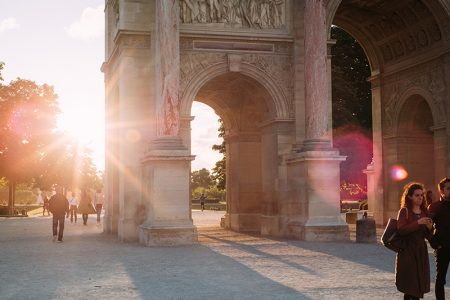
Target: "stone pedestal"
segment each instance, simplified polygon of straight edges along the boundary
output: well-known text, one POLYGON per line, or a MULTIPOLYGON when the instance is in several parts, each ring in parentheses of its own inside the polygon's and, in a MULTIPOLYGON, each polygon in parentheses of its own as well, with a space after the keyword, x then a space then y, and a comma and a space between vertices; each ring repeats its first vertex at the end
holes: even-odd
POLYGON ((193 224, 190 213, 189 189, 190 175, 190 163, 194 157, 190 155, 187 149, 183 146, 179 137, 162 137, 152 142, 152 146, 145 156, 142 162, 144 170, 144 191, 146 211, 146 219, 139 229, 139 238, 140 242, 148 246, 164 246, 192 244, 197 242, 197 232, 196 228, 193 224))
POLYGON ((349 240, 349 233, 347 224, 342 219, 340 213, 340 170, 339 166, 341 161, 345 160, 345 157, 339 155, 338 151, 328 147, 326 150, 323 142, 313 142, 305 145, 300 151, 294 151, 294 155, 288 160, 288 175, 290 183, 291 195, 292 200, 298 202, 296 214, 297 218, 292 218, 288 225, 292 237, 299 239, 311 241, 336 241, 349 240), (321 146, 314 149, 314 145, 321 146))

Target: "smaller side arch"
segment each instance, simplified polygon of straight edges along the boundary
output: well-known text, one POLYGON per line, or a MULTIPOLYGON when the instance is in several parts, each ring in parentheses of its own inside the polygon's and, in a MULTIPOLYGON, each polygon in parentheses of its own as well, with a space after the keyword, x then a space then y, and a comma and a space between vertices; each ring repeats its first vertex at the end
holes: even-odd
POLYGON ((400 95, 398 103, 397 108, 395 112, 393 120, 394 128, 394 135, 398 135, 398 126, 400 118, 400 114, 407 100, 414 96, 419 96, 425 100, 430 108, 432 114, 433 120, 433 126, 440 126, 445 125, 445 118, 442 114, 438 107, 433 100, 433 96, 430 92, 418 87, 411 87, 404 92, 400 95))

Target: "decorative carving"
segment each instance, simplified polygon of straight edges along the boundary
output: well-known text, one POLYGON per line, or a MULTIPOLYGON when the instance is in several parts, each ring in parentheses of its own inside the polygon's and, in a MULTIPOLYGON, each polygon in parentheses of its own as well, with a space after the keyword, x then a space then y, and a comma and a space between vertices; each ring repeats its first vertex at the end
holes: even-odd
POLYGON ((186 24, 211 23, 219 23, 232 25, 234 27, 264 29, 269 28, 281 28, 284 26, 285 8, 285 0, 180 0, 180 15, 181 23, 186 24))
POLYGON ((410 53, 416 50, 416 43, 414 38, 411 34, 407 34, 409 35, 404 36, 403 40, 404 44, 406 47, 407 52, 410 53))
POLYGON ((401 13, 403 17, 407 24, 414 24, 418 22, 419 21, 413 10, 408 6, 404 6, 401 11, 401 13))
POLYGON ((178 9, 178 0, 156 1, 156 11, 158 18, 156 34, 156 47, 158 55, 156 64, 157 76, 157 93, 162 96, 157 102, 157 132, 158 136, 177 136, 179 131, 179 113, 180 109, 179 90, 179 49, 178 9))
MULTIPOLYGON (((292 102, 293 94, 293 65, 291 56, 273 55, 249 54, 240 54, 240 69, 245 64, 252 65, 257 68, 275 83, 279 87, 280 87, 289 102, 289 111, 292 117, 294 113, 292 102)), ((215 52, 211 53, 203 52, 182 52, 180 57, 181 61, 180 66, 180 94, 183 94, 189 82, 205 69, 217 64, 229 64, 229 55, 225 53, 219 53, 215 52)))
POLYGON ((381 46, 381 49, 383 56, 384 61, 387 62, 393 59, 393 55, 392 53, 391 46, 388 44, 386 44, 381 46))
MULTIPOLYGON (((268 55, 246 54, 248 55, 243 55, 242 62, 243 63, 251 64, 259 69, 263 72, 281 88, 288 99, 292 99, 293 95, 293 70, 292 68, 293 64, 290 56, 268 55)), ((293 113, 293 109, 290 108, 291 113, 293 113)))
POLYGON ((395 55, 396 57, 400 57, 404 55, 404 49, 402 44, 400 40, 395 40, 392 44, 392 48, 394 49, 395 55))
POLYGON ((227 63, 227 54, 223 53, 191 52, 182 52, 180 58, 180 94, 184 94, 183 93, 187 85, 193 78, 199 74, 205 69, 213 65, 223 63, 227 63))
POLYGON ((117 25, 119 21, 120 17, 119 8, 119 2, 118 0, 114 0, 112 3, 112 6, 114 15, 115 25, 117 25))
POLYGON ((440 29, 438 25, 439 24, 434 23, 430 25, 429 25, 427 29, 428 29, 428 32, 431 37, 432 40, 436 42, 441 40, 442 37, 440 29))
POLYGON ((405 79, 399 80, 391 79, 392 83, 383 87, 385 98, 384 108, 385 116, 384 129, 385 135, 391 135, 396 124, 394 124, 396 115, 398 115, 400 108, 400 96, 410 89, 415 88, 421 89, 430 93, 432 97, 427 101, 431 101, 432 105, 431 110, 438 114, 433 116, 436 117, 435 124, 441 124, 445 123, 446 117, 446 109, 444 100, 446 96, 445 91, 444 72, 442 67, 435 64, 432 66, 418 68, 417 72, 405 79))
POLYGON ((428 38, 426 33, 424 29, 420 29, 416 34, 418 43, 420 46, 424 47, 428 45, 428 38))

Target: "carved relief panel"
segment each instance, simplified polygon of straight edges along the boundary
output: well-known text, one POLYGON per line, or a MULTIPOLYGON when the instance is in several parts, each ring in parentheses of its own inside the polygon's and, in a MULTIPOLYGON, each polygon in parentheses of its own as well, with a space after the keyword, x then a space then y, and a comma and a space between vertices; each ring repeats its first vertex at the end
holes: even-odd
POLYGON ((187 29, 204 28, 213 29, 253 29, 257 30, 272 29, 285 29, 287 22, 286 13, 289 0, 180 0, 180 16, 182 28, 187 29))

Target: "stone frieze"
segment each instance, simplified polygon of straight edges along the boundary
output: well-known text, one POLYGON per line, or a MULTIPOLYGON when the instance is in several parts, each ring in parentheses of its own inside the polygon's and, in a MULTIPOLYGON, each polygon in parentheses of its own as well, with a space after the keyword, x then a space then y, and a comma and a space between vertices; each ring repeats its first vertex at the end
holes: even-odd
POLYGON ((209 23, 224 24, 237 28, 270 29, 276 29, 283 28, 285 24, 285 0, 180 0, 180 18, 182 24, 205 24, 209 23))

